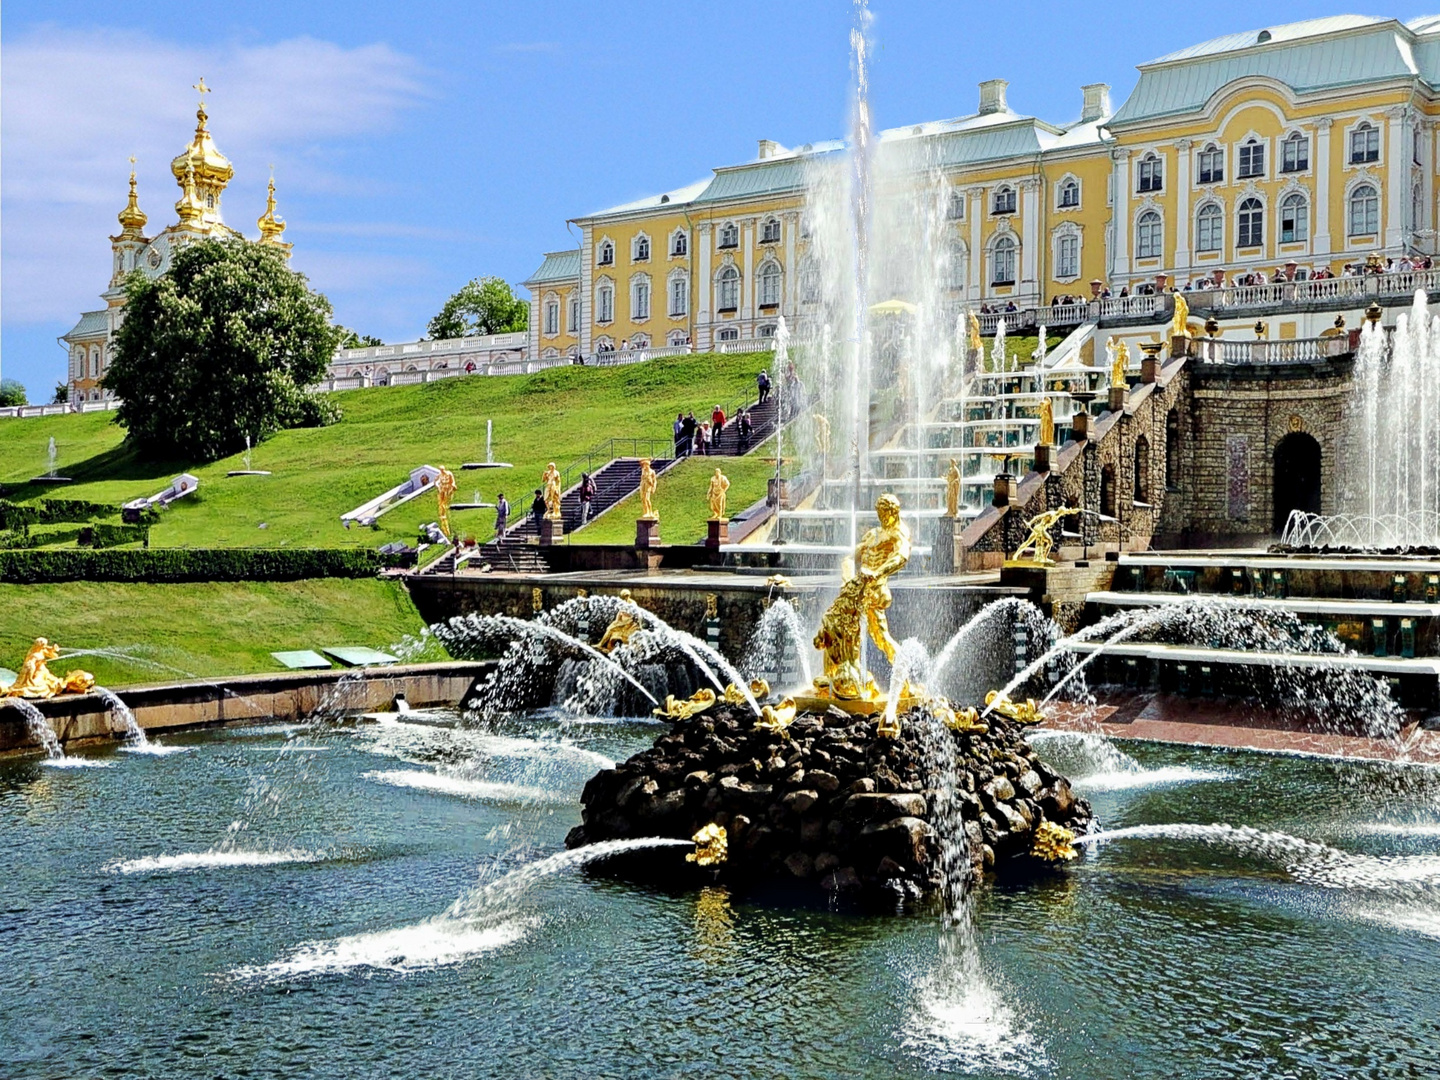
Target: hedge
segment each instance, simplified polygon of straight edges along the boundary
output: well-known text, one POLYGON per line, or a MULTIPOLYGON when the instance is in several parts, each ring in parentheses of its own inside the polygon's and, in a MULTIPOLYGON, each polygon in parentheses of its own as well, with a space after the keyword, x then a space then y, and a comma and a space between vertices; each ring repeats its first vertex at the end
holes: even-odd
POLYGON ((89 546, 98 549, 109 548, 130 543, 140 543, 148 537, 149 525, 113 525, 102 523, 96 523, 88 527, 90 533, 89 546))
POLYGON ((94 550, 82 549, 0 551, 0 583, 33 584, 76 581, 168 583, 219 581, 287 581, 314 578, 356 578, 372 576, 386 565, 386 558, 370 549, 213 549, 155 548, 94 550))
POLYGON ((0 500, 0 529, 13 529, 28 525, 76 522, 88 522, 97 518, 112 517, 120 511, 117 506, 80 500, 44 499, 37 504, 19 503, 0 500))

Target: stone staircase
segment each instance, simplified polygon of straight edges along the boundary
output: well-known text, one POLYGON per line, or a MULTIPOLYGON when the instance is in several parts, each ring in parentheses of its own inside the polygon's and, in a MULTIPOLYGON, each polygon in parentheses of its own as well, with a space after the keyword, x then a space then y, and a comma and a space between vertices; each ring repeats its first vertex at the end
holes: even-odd
POLYGON ((722 429, 720 439, 711 449, 712 456, 741 456, 748 453, 774 433, 777 426, 777 400, 773 395, 764 404, 755 403, 748 406, 753 426, 753 431, 743 451, 740 447, 739 423, 731 416, 722 429))

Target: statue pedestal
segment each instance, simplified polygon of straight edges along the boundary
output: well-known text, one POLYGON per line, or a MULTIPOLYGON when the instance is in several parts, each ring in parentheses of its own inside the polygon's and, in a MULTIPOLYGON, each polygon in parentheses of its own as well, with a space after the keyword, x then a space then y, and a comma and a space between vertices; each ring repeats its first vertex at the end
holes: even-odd
POLYGON ((1113 413, 1121 412, 1124 408, 1127 390, 1126 386, 1115 385, 1111 385, 1108 391, 1108 410, 1113 413))
POLYGON ((658 547, 660 543, 659 524, 658 520, 641 518, 636 520, 636 547, 643 549, 658 547))
POLYGON ((728 527, 728 520, 719 520, 711 518, 707 523, 708 529, 705 547, 713 552, 718 552, 720 546, 729 542, 728 527))
POLYGON ((562 541, 564 537, 564 525, 563 520, 558 520, 547 517, 542 517, 540 522, 539 535, 539 541, 541 545, 553 545, 562 541))
POLYGON ((931 569, 934 574, 952 574, 956 571, 955 556, 955 541, 962 528, 961 524, 957 518, 945 516, 938 519, 938 525, 931 551, 931 569))
POLYGON ((1036 472, 1042 474, 1048 473, 1052 466, 1052 445, 1045 443, 1037 443, 1034 448, 1034 467, 1036 472))

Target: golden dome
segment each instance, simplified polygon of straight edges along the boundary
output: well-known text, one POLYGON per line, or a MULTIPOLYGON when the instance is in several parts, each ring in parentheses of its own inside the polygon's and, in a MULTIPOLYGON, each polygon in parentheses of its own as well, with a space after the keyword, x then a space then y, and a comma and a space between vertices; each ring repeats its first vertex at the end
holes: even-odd
POLYGON ((276 215, 275 183, 273 174, 269 181, 266 209, 257 222, 261 235, 260 243, 281 246, 280 238, 285 229, 285 220, 276 215))
POLYGON ((202 221, 204 210, 197 193, 194 166, 187 162, 184 171, 184 178, 181 182, 183 194, 175 206, 181 226, 198 227, 202 221))
POLYGON ((197 111, 197 125, 194 136, 183 152, 172 160, 172 173, 181 187, 185 186, 187 174, 193 174, 195 186, 203 197, 202 201, 213 207, 208 197, 213 196, 218 200, 219 193, 233 176, 233 168, 230 162, 216 147, 206 125, 208 119, 203 96, 209 89, 202 78, 195 86, 202 96, 197 111))
POLYGON ((129 180, 129 196, 127 204, 118 215, 118 221, 122 226, 122 230, 127 233, 140 233, 147 221, 147 217, 139 207, 138 202, 136 175, 134 168, 135 157, 131 156, 130 160, 132 167, 129 180))

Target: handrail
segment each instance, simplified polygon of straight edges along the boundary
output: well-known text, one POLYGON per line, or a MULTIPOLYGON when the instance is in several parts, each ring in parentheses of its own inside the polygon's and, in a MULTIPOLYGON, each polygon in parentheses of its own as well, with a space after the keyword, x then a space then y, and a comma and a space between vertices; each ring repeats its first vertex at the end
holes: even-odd
POLYGON ((577 482, 580 473, 587 472, 592 474, 618 458, 632 458, 667 459, 675 457, 673 440, 648 437, 612 437, 592 447, 583 455, 567 465, 562 474, 562 489, 567 490, 577 482), (630 448, 628 453, 617 452, 617 448, 630 448))

